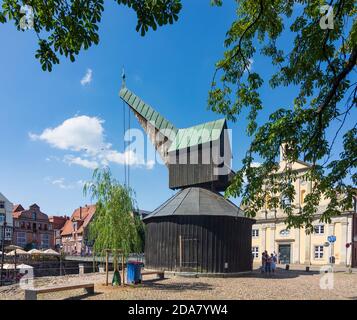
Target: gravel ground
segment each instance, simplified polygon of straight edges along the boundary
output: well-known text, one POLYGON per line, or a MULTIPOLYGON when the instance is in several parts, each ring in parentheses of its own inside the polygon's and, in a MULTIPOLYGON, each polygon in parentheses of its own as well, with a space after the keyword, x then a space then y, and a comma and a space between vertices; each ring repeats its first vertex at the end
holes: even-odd
MULTIPOLYGON (((200 299, 204 300, 217 299, 262 299, 267 300, 313 299, 317 300, 324 299, 352 299, 357 300, 357 273, 350 274, 343 272, 334 273, 334 286, 332 290, 322 290, 320 286, 321 274, 314 272, 277 270, 276 274, 269 277, 261 274, 257 271, 234 278, 199 278, 175 277, 162 280, 157 280, 150 276, 146 276, 143 284, 135 286, 115 287, 105 287, 105 274, 90 274, 39 278, 35 280, 35 286, 39 287, 95 282, 95 295, 87 295, 83 289, 43 294, 39 295, 37 299, 87 299, 110 300, 137 300, 152 299, 163 300, 200 299)), ((6 299, 19 300, 24 299, 24 291, 17 285, 0 287, 0 300, 6 299)))

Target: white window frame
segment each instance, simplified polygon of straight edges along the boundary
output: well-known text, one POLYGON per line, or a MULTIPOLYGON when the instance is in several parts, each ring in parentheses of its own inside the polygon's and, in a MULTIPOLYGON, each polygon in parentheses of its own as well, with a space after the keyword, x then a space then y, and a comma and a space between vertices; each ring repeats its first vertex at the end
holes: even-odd
POLYGON ((314 248, 314 259, 319 260, 324 258, 324 246, 322 245, 316 245, 314 248))
POLYGON ((258 238, 259 236, 259 229, 252 229, 252 237, 254 238, 258 238))
POLYGON ((259 258, 259 247, 257 246, 253 246, 252 249, 252 254, 254 258, 259 258))
POLYGON ((284 237, 288 237, 290 234, 290 230, 288 229, 282 229, 279 233, 280 236, 284 237))
POLYGON ((314 234, 319 235, 324 235, 325 233, 325 225, 321 224, 317 225, 315 225, 314 228, 314 234), (321 231, 322 230, 324 231, 321 231))

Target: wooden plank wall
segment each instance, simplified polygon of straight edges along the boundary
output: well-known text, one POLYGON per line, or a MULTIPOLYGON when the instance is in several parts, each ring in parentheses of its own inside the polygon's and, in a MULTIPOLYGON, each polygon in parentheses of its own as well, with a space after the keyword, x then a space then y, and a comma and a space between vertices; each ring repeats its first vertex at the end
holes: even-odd
POLYGON ((206 272, 213 273, 236 272, 251 270, 252 257, 251 250, 251 234, 252 220, 240 217, 236 218, 232 217, 210 216, 175 216, 169 217, 154 218, 147 221, 147 233, 145 253, 145 261, 147 268, 162 270, 176 271, 180 271, 180 240, 181 238, 182 260, 181 271, 206 272), (228 263, 228 268, 225 270, 225 263, 228 263))

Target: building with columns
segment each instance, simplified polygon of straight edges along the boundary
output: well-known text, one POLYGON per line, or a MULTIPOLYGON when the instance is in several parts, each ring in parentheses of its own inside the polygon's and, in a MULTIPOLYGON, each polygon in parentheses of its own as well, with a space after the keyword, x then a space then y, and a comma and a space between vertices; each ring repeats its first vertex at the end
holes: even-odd
MULTIPOLYGON (((306 234, 305 228, 298 229, 296 228, 288 229, 284 221, 286 216, 281 208, 270 210, 267 207, 256 214, 256 223, 253 227, 252 232, 252 250, 254 257, 254 261, 260 263, 262 253, 266 250, 270 253, 274 252, 278 254, 280 263, 289 264, 322 265, 329 263, 329 256, 335 257, 335 264, 344 266, 349 265, 357 266, 357 224, 356 199, 354 199, 353 209, 338 216, 331 219, 331 223, 324 223, 320 221, 320 216, 325 210, 328 204, 328 200, 321 200, 317 213, 313 222, 314 230, 313 234, 306 234), (330 235, 336 236, 336 242, 328 247, 324 245, 330 235)), ((311 191, 312 183, 302 178, 303 174, 308 170, 310 165, 302 161, 298 161, 292 165, 292 169, 298 171, 300 177, 294 183, 294 187, 296 192, 295 201, 292 205, 298 211, 304 204, 304 197, 311 191)), ((280 163, 280 171, 287 166, 281 150, 280 163)))

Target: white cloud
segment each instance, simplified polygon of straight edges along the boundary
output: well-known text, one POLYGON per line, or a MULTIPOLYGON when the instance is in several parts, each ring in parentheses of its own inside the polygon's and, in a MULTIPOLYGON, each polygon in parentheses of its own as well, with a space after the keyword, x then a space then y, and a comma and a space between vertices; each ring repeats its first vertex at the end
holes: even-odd
MULTIPOLYGON (((122 153, 113 149, 111 144, 106 142, 105 138, 103 125, 104 121, 96 117, 84 116, 75 116, 66 120, 57 127, 45 129, 41 134, 37 134, 29 133, 30 139, 34 141, 44 141, 54 148, 80 153, 78 155, 68 154, 64 156, 63 161, 69 165, 75 164, 90 169, 95 169, 101 166, 105 166, 113 163, 122 165, 126 163, 132 166, 143 167, 151 170, 155 164, 153 160, 146 162, 144 157, 131 150, 126 151, 122 153)), ((50 162, 53 157, 49 157, 45 159, 50 162)))
POLYGON ((113 150, 109 150, 103 154, 102 162, 105 164, 112 162, 112 163, 123 164, 127 163, 128 165, 133 166, 143 166, 147 168, 148 169, 152 169, 155 163, 153 160, 150 160, 146 163, 143 157, 140 156, 136 153, 131 150, 128 150, 123 153, 113 150))
POLYGON ((250 58, 249 57, 246 68, 244 71, 244 72, 251 71, 253 67, 254 59, 250 58))
POLYGON ((83 78, 82 78, 80 82, 82 86, 84 86, 91 83, 93 78, 93 73, 92 69, 88 68, 86 73, 83 78))
POLYGON ((252 162, 251 165, 251 167, 256 168, 261 166, 261 163, 257 162, 252 162))
POLYGON ((60 159, 59 157, 50 155, 51 156, 46 157, 45 160, 45 161, 50 162, 59 162, 61 161, 61 157, 60 159))
POLYGON ((75 157, 71 155, 68 155, 64 157, 64 162, 69 164, 70 165, 75 164, 89 169, 93 169, 93 170, 99 167, 99 166, 98 162, 94 160, 90 160, 84 159, 80 157, 75 157))
POLYGON ((65 190, 72 189, 76 186, 74 185, 66 182, 65 178, 57 178, 53 179, 52 177, 46 177, 44 180, 45 182, 53 185, 65 190))
POLYGON ((79 151, 85 151, 92 154, 96 154, 103 148, 109 147, 109 145, 104 143, 104 138, 103 134, 104 130, 102 124, 104 121, 96 117, 82 116, 76 116, 66 120, 60 125, 54 128, 47 128, 40 135, 29 133, 30 138, 34 141, 39 140, 47 142, 53 147, 64 150, 79 151))
POLYGON ((68 190, 76 188, 83 188, 84 184, 85 186, 86 181, 82 180, 79 180, 75 182, 67 182, 65 178, 62 177, 60 178, 45 177, 44 180, 47 184, 50 184, 64 190, 68 190))

